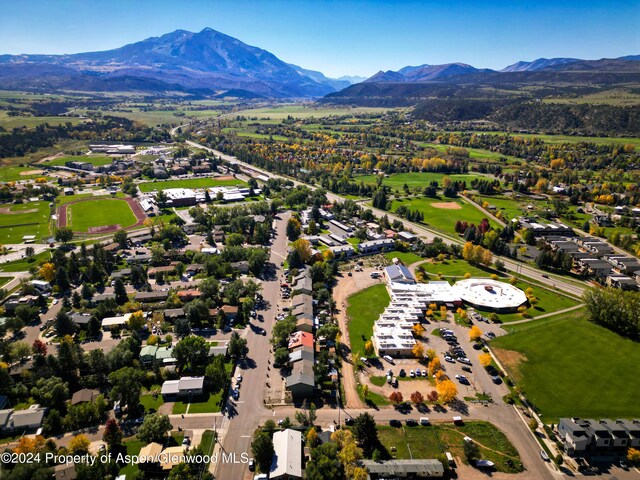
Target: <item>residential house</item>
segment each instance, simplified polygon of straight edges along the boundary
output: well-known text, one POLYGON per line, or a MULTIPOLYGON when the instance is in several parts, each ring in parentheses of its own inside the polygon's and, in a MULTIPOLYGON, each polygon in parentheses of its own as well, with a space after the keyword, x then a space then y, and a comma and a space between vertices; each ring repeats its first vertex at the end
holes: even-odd
POLYGON ((294 363, 290 375, 286 379, 286 389, 290 391, 294 398, 303 398, 313 396, 315 385, 315 378, 313 368, 313 360, 303 359, 294 363))
POLYGON ((298 319, 296 323, 296 331, 303 331, 312 334, 313 332, 314 324, 313 326, 313 322, 314 321, 309 318, 303 318, 305 317, 298 319))
POLYGON ((177 295, 179 299, 183 302, 188 302, 198 298, 202 295, 200 291, 197 289, 189 289, 187 290, 181 290, 177 292, 177 295))
POLYGON ((389 282, 399 283, 404 284, 415 284, 416 281, 411 273, 407 267, 403 265, 399 264, 396 264, 385 267, 385 274, 389 282))
POLYGON ((72 394, 71 405, 76 405, 82 403, 93 403, 98 396, 100 396, 100 392, 96 390, 88 389, 81 389, 72 394))
POLYGON ((314 344, 314 338, 312 334, 307 332, 299 331, 295 332, 290 336, 288 344, 288 348, 290 352, 293 350, 302 346, 305 346, 313 348, 314 344))
POLYGON ((187 397, 200 395, 203 393, 204 381, 204 377, 183 377, 178 380, 167 380, 162 384, 161 393, 165 399, 187 397))
POLYGON ((166 266, 161 266, 153 267, 149 268, 147 274, 149 278, 156 278, 156 277, 159 273, 167 275, 172 275, 175 271, 175 265, 168 265, 166 266))
POLYGON ((569 455, 580 455, 585 452, 590 442, 590 437, 586 429, 582 424, 581 420, 577 418, 560 418, 557 429, 560 440, 564 445, 566 450, 569 455))
POLYGON ((290 352, 289 357, 289 364, 293 364, 299 361, 303 361, 304 360, 312 362, 314 361, 314 351, 313 347, 307 346, 302 346, 290 352))
POLYGON ((168 309, 164 310, 164 317, 165 321, 171 322, 175 322, 176 320, 180 318, 184 318, 186 314, 185 313, 184 309, 180 308, 175 308, 177 309, 168 309))
POLYGON ((286 429, 282 431, 278 431, 273 434, 273 443, 274 453, 269 475, 270 480, 293 480, 302 478, 303 471, 302 464, 303 460, 302 441, 302 433, 296 430, 290 429, 286 429))
POLYGON ((152 365, 155 361, 158 347, 154 345, 146 345, 141 348, 139 356, 140 361, 144 366, 148 366, 152 365))
POLYGON ((161 302, 167 300, 169 293, 170 292, 158 290, 156 291, 144 292, 140 292, 136 293, 134 297, 135 301, 143 303, 150 303, 161 302))
POLYGON ((360 463, 367 471, 371 480, 408 478, 414 479, 419 478, 442 478, 444 475, 444 466, 439 460, 433 459, 403 459, 401 460, 393 459, 391 460, 378 461, 372 460, 362 460, 360 463))

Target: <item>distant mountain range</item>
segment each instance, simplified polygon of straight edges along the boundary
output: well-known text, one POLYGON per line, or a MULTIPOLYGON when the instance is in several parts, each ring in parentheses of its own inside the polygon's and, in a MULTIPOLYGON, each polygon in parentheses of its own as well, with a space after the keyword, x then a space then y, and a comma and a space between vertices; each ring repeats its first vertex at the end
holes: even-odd
POLYGON ((539 59, 531 62, 518 62, 499 71, 478 68, 462 63, 408 66, 396 71, 380 71, 368 79, 346 76, 336 79, 326 77, 323 73, 284 62, 271 53, 209 28, 196 33, 180 30, 106 51, 61 55, 0 55, 0 88, 7 89, 103 91, 185 92, 219 97, 232 96, 247 98, 261 98, 321 97, 328 94, 332 97, 387 95, 391 84, 415 84, 421 86, 396 88, 392 95, 417 95, 416 90, 431 91, 442 87, 424 87, 433 84, 494 84, 557 81, 589 81, 611 74, 622 80, 640 72, 640 56, 629 56, 616 59, 584 60, 572 58, 539 59))
POLYGON ((197 33, 180 30, 107 51, 62 55, 0 55, 0 88, 70 89, 108 91, 120 90, 179 91, 224 95, 227 90, 236 95, 272 97, 318 97, 349 86, 351 81, 330 79, 321 73, 286 63, 267 51, 247 44, 209 28, 197 33))

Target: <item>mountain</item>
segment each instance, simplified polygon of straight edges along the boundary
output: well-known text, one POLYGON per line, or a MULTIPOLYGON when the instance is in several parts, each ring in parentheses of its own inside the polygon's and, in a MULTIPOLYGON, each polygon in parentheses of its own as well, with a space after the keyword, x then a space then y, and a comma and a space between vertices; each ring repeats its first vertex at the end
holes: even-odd
POLYGON ((189 91, 207 91, 220 94, 227 90, 244 91, 267 97, 318 97, 349 85, 345 82, 339 82, 326 78, 323 74, 285 63, 268 51, 248 45, 237 39, 208 28, 196 33, 180 30, 157 37, 153 37, 112 50, 66 55, 0 55, 0 88, 64 88, 65 81, 71 80, 75 89, 94 89, 115 90, 123 86, 122 77, 135 79, 136 89, 159 91, 166 89, 189 91))
POLYGON ((492 70, 484 69, 478 69, 472 66, 461 63, 451 63, 440 65, 430 65, 426 64, 418 66, 407 66, 397 71, 380 71, 373 76, 363 82, 364 83, 399 82, 414 82, 412 83, 432 81, 462 75, 492 72, 492 70))
POLYGON ((350 84, 356 84, 366 80, 366 77, 358 76, 354 76, 344 75, 338 78, 337 79, 337 80, 350 82, 348 83, 350 84))
POLYGON ((511 72, 534 71, 546 69, 546 68, 558 65, 564 65, 575 62, 580 61, 580 59, 570 58, 554 58, 550 59, 540 58, 531 62, 521 61, 517 62, 504 68, 499 72, 511 72))

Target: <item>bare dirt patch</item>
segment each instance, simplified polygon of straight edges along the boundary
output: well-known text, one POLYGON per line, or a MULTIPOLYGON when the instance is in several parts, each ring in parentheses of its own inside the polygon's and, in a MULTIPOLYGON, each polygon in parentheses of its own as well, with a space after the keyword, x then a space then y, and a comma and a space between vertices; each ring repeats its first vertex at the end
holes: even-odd
POLYGON ((236 179, 232 176, 226 175, 228 176, 222 176, 214 177, 214 180, 224 181, 228 180, 232 180, 236 179))
POLYGON ((35 213, 39 211, 36 209, 13 211, 8 207, 4 207, 0 208, 0 214, 3 214, 14 215, 20 214, 35 213))
POLYGON ((20 175, 23 176, 36 175, 40 175, 44 173, 44 170, 38 169, 34 169, 36 170, 31 170, 20 172, 20 175))
POLYGON ((497 348, 493 347, 493 351, 500 362, 509 372, 514 378, 516 382, 520 382, 522 378, 519 369, 521 363, 528 360, 525 354, 515 351, 497 348))
POLYGON ((453 210, 462 209, 461 205, 455 202, 436 202, 431 204, 432 207, 440 209, 444 209, 453 210))
POLYGON ((92 234, 105 233, 115 232, 121 229, 120 225, 115 224, 117 225, 109 225, 103 226, 89 227, 88 232, 88 233, 92 234))

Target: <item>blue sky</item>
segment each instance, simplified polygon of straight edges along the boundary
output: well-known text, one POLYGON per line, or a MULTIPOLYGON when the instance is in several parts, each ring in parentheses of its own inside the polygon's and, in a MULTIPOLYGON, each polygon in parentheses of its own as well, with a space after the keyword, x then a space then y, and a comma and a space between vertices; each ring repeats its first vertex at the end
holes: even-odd
POLYGON ((498 69, 520 60, 531 60, 541 57, 574 57, 590 59, 640 54, 640 0, 615 1, 501 1, 450 1, 278 0, 251 1, 201 0, 170 1, 166 0, 25 0, 17 2, 4 0, 3 13, 0 19, 0 53, 72 53, 110 49, 178 29, 197 31, 209 27, 270 51, 283 60, 333 76, 348 74, 368 76, 379 70, 396 70, 407 65, 448 63, 458 61, 481 67, 498 69))

